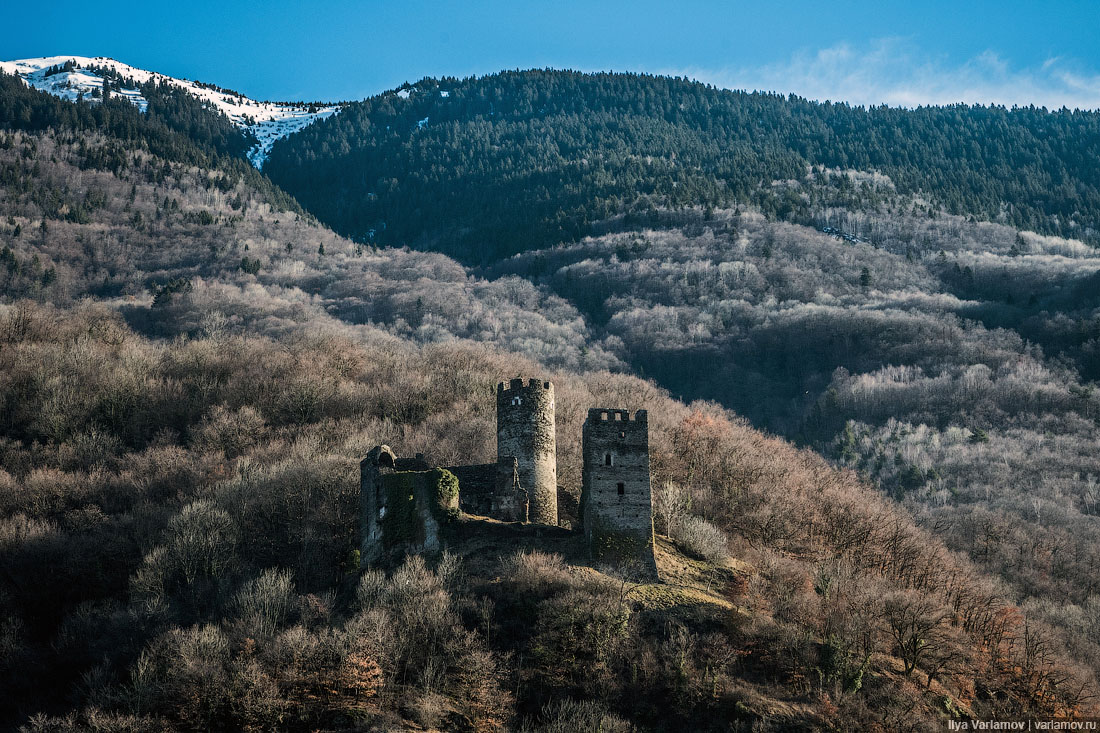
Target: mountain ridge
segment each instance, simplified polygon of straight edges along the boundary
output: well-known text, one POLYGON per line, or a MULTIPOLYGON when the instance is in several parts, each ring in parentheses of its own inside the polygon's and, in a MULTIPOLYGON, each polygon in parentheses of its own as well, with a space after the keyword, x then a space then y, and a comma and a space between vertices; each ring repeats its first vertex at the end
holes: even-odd
POLYGON ((307 104, 257 101, 238 93, 211 84, 178 78, 131 66, 108 57, 63 56, 0 61, 0 70, 18 76, 29 86, 70 101, 87 100, 103 88, 106 70, 124 79, 134 81, 137 85, 110 91, 128 100, 144 112, 148 103, 137 86, 148 83, 171 85, 186 91, 226 116, 236 125, 256 137, 256 143, 246 156, 255 167, 262 168, 275 141, 292 134, 315 122, 338 112, 341 105, 307 104))
MULTIPOLYGON (((933 213, 960 214, 1096 244, 1100 235, 1100 174, 1087 162, 1099 156, 1100 113, 959 105, 905 109, 812 102, 798 97, 724 90, 686 79, 635 74, 534 70, 502 72, 484 77, 425 79, 405 88, 407 95, 383 94, 347 105, 342 112, 274 145, 265 172, 332 228, 361 241, 442 251, 468 263, 481 264, 593 234, 596 222, 626 214, 639 226, 659 208, 756 206, 776 219, 809 223, 808 207, 783 184, 820 169, 855 170, 887 176, 898 193, 924 198, 933 213)), ((877 193, 858 180, 847 189, 848 196, 877 193)))

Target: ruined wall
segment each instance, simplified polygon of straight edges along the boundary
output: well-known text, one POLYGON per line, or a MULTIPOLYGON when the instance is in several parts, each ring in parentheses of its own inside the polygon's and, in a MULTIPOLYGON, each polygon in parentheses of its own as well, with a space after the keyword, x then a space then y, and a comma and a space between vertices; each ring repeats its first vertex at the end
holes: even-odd
POLYGON ((359 500, 360 553, 362 562, 375 562, 381 556, 381 530, 380 519, 385 513, 385 500, 381 487, 382 477, 385 473, 392 472, 397 459, 392 450, 386 445, 374 447, 360 463, 361 480, 359 500))
POLYGON ((557 524, 556 444, 554 392, 552 383, 532 379, 526 384, 520 379, 514 379, 507 383, 499 383, 497 390, 498 445, 497 450, 498 459, 516 458, 520 484, 527 492, 529 500, 529 518, 531 522, 553 525, 557 524))
POLYGON ((441 526, 458 513, 458 482, 454 475, 443 469, 420 471, 398 471, 393 469, 400 463, 388 446, 377 446, 361 461, 360 518, 361 537, 360 544, 361 560, 368 564, 395 560, 405 555, 437 551, 442 548, 441 526))
POLYGON ((395 460, 394 467, 396 471, 426 471, 435 468, 425 460, 424 455, 418 452, 414 458, 398 458, 395 460))
POLYGON ((445 467, 458 478, 459 486, 459 505, 462 511, 469 514, 488 517, 507 522, 526 522, 528 518, 528 494, 520 485, 517 460, 513 457, 500 458, 496 463, 465 466, 445 467))
POLYGON ((636 575, 656 579, 657 571, 653 548, 654 544, 648 437, 647 412, 641 409, 632 417, 627 410, 592 408, 583 426, 582 443, 583 472, 580 510, 587 548, 594 559, 613 563, 636 575))

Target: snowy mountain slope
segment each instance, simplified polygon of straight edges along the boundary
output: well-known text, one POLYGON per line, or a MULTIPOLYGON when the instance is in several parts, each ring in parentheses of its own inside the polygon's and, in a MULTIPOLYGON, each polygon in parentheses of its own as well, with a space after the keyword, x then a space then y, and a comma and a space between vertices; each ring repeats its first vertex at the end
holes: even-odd
MULTIPOLYGON (((239 94, 133 67, 106 57, 55 56, 39 58, 0 62, 0 70, 20 77, 29 86, 73 101, 94 99, 102 89, 104 76, 93 69, 97 67, 109 69, 139 85, 151 81, 170 84, 184 89, 223 113, 239 126, 253 133, 259 142, 247 155, 256 168, 261 168, 274 142, 338 111, 339 106, 299 105, 256 101, 239 94), (76 68, 50 74, 50 70, 71 61, 76 68)), ((111 94, 124 97, 144 111, 148 104, 137 88, 112 89, 111 94)))

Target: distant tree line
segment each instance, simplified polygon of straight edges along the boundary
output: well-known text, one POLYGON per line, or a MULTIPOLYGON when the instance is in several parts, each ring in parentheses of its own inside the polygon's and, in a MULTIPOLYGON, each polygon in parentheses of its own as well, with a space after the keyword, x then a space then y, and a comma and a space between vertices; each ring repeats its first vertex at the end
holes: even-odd
POLYGON ((754 202, 773 217, 795 218, 804 213, 797 199, 770 183, 802 177, 810 166, 879 171, 891 177, 900 193, 925 193, 945 212, 970 214, 1021 228, 1096 241, 1100 225, 1100 171, 1092 164, 1100 150, 1100 115, 1096 112, 956 105, 912 110, 813 102, 794 96, 728 91, 684 79, 641 75, 535 70, 464 79, 425 79, 397 94, 388 93, 359 102, 275 145, 264 171, 332 228, 358 239, 439 250, 470 262, 486 261, 590 234, 592 223, 627 210, 643 221, 657 207, 754 202))

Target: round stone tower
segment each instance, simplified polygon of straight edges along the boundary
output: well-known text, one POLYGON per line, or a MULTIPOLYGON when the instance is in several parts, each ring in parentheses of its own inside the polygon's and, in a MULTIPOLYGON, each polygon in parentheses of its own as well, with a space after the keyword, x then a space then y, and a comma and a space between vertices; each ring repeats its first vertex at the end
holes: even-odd
POLYGON ((554 389, 551 382, 531 379, 526 385, 522 379, 512 379, 508 384, 500 383, 497 389, 498 459, 513 457, 517 460, 520 485, 529 495, 529 518, 531 522, 552 525, 557 525, 556 444, 554 389))

